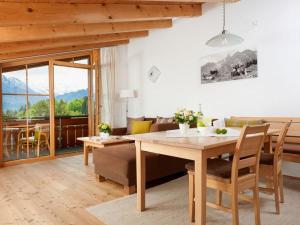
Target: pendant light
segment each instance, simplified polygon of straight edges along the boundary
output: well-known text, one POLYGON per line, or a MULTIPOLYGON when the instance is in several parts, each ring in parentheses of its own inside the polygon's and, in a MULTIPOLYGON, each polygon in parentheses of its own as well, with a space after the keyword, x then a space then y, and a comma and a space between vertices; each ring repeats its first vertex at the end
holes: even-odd
POLYGON ((232 34, 225 30, 225 24, 226 20, 225 15, 225 0, 223 0, 223 28, 222 33, 212 38, 206 42, 206 45, 212 47, 224 47, 236 45, 241 43, 245 40, 239 36, 232 34))

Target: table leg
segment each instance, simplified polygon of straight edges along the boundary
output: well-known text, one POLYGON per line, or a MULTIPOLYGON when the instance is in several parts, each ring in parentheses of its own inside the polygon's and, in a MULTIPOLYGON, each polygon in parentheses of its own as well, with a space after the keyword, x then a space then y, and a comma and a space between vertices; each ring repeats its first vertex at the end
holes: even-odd
POLYGON ((141 149, 141 142, 139 142, 137 141, 135 145, 136 145, 136 162, 137 180, 137 210, 140 211, 144 211, 145 209, 145 151, 144 153, 141 149))
POLYGON ((87 167, 88 163, 88 159, 89 151, 89 147, 84 141, 84 165, 86 165, 87 167))
POLYGON ((265 138, 267 139, 264 143, 264 152, 268 153, 272 153, 273 152, 272 145, 272 137, 273 136, 269 135, 265 138))
POLYGON ((201 151, 199 158, 195 160, 195 224, 198 225, 206 225, 206 199, 207 171, 207 159, 203 151, 201 151))

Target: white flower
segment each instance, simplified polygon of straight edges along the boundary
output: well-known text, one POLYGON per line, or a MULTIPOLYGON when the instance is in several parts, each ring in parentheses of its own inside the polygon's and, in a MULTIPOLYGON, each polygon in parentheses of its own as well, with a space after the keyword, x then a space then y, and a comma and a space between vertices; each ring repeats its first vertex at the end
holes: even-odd
POLYGON ((184 116, 189 116, 190 115, 190 111, 186 110, 184 112, 184 116))

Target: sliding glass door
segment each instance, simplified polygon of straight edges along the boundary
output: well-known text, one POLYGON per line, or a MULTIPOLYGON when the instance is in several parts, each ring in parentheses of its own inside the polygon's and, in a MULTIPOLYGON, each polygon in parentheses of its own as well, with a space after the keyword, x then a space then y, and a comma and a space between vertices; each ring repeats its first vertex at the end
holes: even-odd
MULTIPOLYGON (((90 66, 85 64, 69 63, 54 61, 54 85, 55 107, 55 137, 56 155, 70 153, 74 153, 82 151, 82 143, 76 139, 79 137, 88 136, 89 130, 89 112, 88 114, 89 106, 89 82, 90 66)), ((79 62, 84 62, 83 60, 79 62)))
MULTIPOLYGON (((91 55, 84 55, 55 59, 49 59, 45 61, 35 61, 7 63, 1 69, 0 85, 1 89, 0 95, 1 105, 1 116, 0 165, 3 161, 5 165, 17 164, 21 161, 26 160, 38 160, 41 158, 54 158, 57 154, 74 153, 82 151, 82 143, 77 140, 78 137, 94 135, 97 121, 100 119, 98 113, 100 108, 99 99, 99 84, 95 77, 99 80, 100 73, 95 73, 94 71, 96 58, 91 55)), ((93 54, 98 55, 96 50, 93 54)))
POLYGON ((41 157, 50 155, 50 136, 49 129, 50 125, 49 120, 49 86, 48 65, 37 65, 33 64, 10 69, 2 72, 1 80, 2 80, 2 127, 3 138, 2 136, 3 158, 3 162, 41 157))

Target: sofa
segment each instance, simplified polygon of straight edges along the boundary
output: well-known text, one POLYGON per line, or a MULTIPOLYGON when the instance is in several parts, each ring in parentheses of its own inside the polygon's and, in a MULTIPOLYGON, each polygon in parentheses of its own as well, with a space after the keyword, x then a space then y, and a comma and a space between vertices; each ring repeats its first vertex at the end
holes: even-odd
MULTIPOLYGON (((264 122, 264 123, 268 123, 270 124, 270 128, 277 129, 281 129, 283 124, 287 122, 292 121, 291 127, 290 127, 286 137, 283 152, 283 160, 298 163, 300 163, 300 118, 298 117, 242 117, 232 116, 231 119, 238 120, 260 120, 264 122)), ((277 136, 273 136, 273 146, 275 146, 276 142, 277 136)))
MULTIPOLYGON (((124 186, 124 190, 128 195, 136 192, 136 154, 134 142, 126 144, 117 145, 99 149, 95 148, 93 151, 93 157, 95 172, 100 182, 108 179, 114 181, 124 186)), ((172 175, 178 174, 186 171, 185 166, 188 160, 152 153, 146 153, 146 182, 148 182, 172 175)), ((157 124, 154 120, 152 126, 151 124, 150 132, 155 132, 178 129, 178 125, 174 123, 165 123, 157 124)), ((125 135, 128 129, 124 128, 119 128, 112 131, 113 135, 125 135)))

